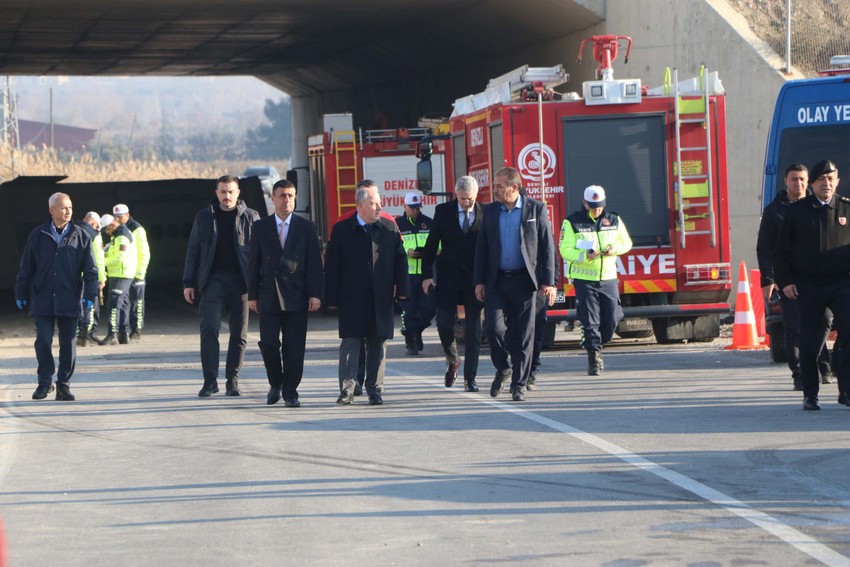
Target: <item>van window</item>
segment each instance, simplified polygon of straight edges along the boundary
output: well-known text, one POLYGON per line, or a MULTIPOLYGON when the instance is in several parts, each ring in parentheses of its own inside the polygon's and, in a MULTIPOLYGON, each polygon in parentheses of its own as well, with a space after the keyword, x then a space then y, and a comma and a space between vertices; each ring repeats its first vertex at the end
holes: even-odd
POLYGON ((845 196, 850 196, 847 189, 850 184, 850 156, 847 151, 850 146, 850 124, 834 124, 821 126, 807 126, 784 129, 781 134, 777 165, 776 185, 774 189, 774 195, 778 192, 785 189, 784 182, 784 171, 791 163, 801 163, 809 168, 819 161, 826 159, 832 160, 838 169, 840 178, 846 178, 839 184, 839 192, 845 196))

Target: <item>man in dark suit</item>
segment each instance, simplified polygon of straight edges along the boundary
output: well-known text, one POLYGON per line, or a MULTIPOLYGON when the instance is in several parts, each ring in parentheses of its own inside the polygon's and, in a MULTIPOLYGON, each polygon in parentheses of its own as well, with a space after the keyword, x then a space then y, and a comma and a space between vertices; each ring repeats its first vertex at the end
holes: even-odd
POLYGON ((513 401, 524 401, 533 352, 533 342, 535 327, 535 294, 539 293, 546 296, 550 305, 555 301, 555 264, 554 247, 547 209, 544 203, 520 195, 520 174, 516 169, 508 167, 496 172, 493 183, 493 189, 498 201, 485 206, 483 212, 483 225, 477 241, 474 273, 475 293, 478 300, 485 303, 485 315, 491 359, 496 369, 496 375, 490 389, 490 396, 497 397, 510 377, 513 401))
POLYGON ((437 310, 436 320, 439 337, 446 357, 445 387, 454 386, 462 360, 459 356, 454 336, 454 325, 458 305, 463 305, 465 314, 464 323, 465 352, 464 381, 465 390, 471 392, 479 391, 476 381, 482 331, 481 311, 484 305, 476 299, 472 277, 474 268, 476 242, 483 219, 483 207, 477 202, 478 184, 472 176, 463 176, 457 180, 455 187, 456 200, 436 206, 433 224, 422 255, 423 292, 428 293, 434 288, 437 310))
POLYGON ((366 341, 366 372, 365 387, 371 406, 384 403, 381 395, 385 363, 385 341, 393 336, 394 328, 393 297, 403 301, 408 296, 407 260, 396 223, 381 216, 381 201, 376 184, 370 180, 363 180, 358 184, 355 196, 357 214, 334 224, 327 252, 325 269, 326 299, 328 306, 339 309, 339 335, 342 340, 339 365, 340 395, 336 403, 346 405, 353 401, 362 341, 366 341))
POLYGON ((278 180, 273 187, 271 194, 276 213, 255 223, 249 254, 248 295, 248 308, 260 316, 260 348, 270 386, 266 404, 276 404, 283 396, 285 407, 300 407, 297 388, 302 380, 308 318, 308 312, 318 311, 321 306, 321 294, 323 285, 320 247, 315 224, 311 221, 293 214, 296 200, 296 188, 289 180, 278 180))

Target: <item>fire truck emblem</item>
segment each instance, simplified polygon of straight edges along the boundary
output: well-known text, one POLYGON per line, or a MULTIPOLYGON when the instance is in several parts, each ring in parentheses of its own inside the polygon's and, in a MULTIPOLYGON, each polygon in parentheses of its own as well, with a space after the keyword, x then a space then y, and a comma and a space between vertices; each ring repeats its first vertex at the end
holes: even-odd
POLYGON ((556 157, 554 151, 548 146, 544 144, 542 155, 539 143, 532 143, 524 147, 519 154, 517 161, 519 171, 522 177, 529 180, 539 180, 542 172, 544 180, 553 177, 555 173, 556 161, 556 157))

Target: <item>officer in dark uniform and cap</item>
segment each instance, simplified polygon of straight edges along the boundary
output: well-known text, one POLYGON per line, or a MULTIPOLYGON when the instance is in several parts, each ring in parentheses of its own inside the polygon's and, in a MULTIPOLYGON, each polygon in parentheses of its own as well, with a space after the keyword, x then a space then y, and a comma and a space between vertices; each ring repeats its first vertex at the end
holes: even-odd
POLYGON ((805 410, 820 410, 818 397, 819 387, 817 357, 823 345, 825 326, 824 311, 829 307, 833 312, 838 335, 832 364, 838 373, 839 403, 850 406, 850 366, 848 362, 850 331, 846 326, 850 323, 850 200, 836 193, 839 180, 837 167, 832 161, 824 160, 814 165, 809 173, 813 193, 791 205, 782 224, 774 251, 774 276, 779 289, 790 299, 798 301, 800 316, 800 362, 803 386, 805 410))

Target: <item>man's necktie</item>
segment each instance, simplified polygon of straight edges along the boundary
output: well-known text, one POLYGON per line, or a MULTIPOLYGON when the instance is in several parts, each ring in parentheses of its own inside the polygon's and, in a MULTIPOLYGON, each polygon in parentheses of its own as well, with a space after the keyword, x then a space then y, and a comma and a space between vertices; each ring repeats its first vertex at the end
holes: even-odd
POLYGON ((282 223, 280 227, 279 239, 280 241, 281 249, 283 249, 285 244, 286 238, 286 224, 282 223))
POLYGON ((463 211, 463 216, 462 229, 465 235, 466 234, 467 234, 470 228, 469 212, 467 211, 463 211))

